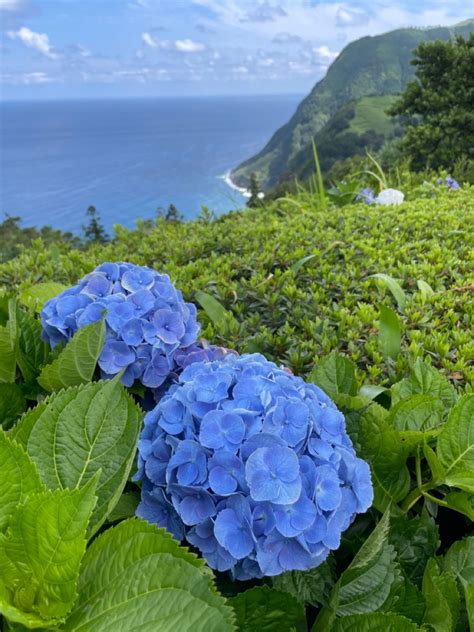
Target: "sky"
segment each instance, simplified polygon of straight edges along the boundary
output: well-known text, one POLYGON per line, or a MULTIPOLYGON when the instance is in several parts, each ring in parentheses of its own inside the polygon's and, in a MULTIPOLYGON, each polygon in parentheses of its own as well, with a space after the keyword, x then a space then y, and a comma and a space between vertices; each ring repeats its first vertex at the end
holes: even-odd
POLYGON ((374 35, 405 26, 451 25, 474 16, 473 3, 465 0, 403 0, 396 2, 381 0, 340 1, 298 0, 0 0, 0 99, 47 99, 200 95, 304 94, 322 77, 339 52, 351 41, 367 35, 374 35))

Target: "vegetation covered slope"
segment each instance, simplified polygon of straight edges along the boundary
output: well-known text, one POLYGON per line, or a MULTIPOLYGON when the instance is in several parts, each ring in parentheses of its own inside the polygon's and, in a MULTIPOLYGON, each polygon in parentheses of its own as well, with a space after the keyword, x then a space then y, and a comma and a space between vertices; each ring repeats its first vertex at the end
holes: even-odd
POLYGON ((328 122, 344 104, 368 96, 398 95, 409 80, 413 78, 415 69, 410 64, 413 49, 424 41, 447 40, 455 35, 466 35, 474 29, 474 19, 449 28, 443 27, 424 29, 409 28, 396 30, 376 37, 364 37, 348 45, 333 63, 324 77, 301 103, 291 120, 277 131, 260 153, 244 162, 234 170, 232 176, 235 182, 247 186, 251 172, 255 172, 264 189, 275 186, 282 177, 300 175, 299 168, 306 163, 305 157, 308 143, 328 122))
POLYGON ((80 251, 63 244, 52 248, 37 242, 19 257, 0 266, 0 283, 4 288, 25 287, 49 280, 70 285, 105 260, 127 260, 167 272, 190 301, 199 289, 213 295, 232 315, 222 326, 213 325, 203 312, 199 318, 207 324, 202 334, 209 340, 244 351, 260 351, 305 376, 318 358, 337 348, 350 356, 373 380, 387 382, 417 357, 428 358, 455 382, 464 385, 474 378, 473 312, 474 188, 450 191, 439 188, 432 199, 419 199, 396 206, 384 208, 362 204, 324 211, 312 206, 311 198, 295 197, 277 201, 263 208, 231 213, 211 222, 207 218, 187 223, 161 221, 140 223, 134 232, 120 227, 114 242, 80 251), (399 312, 406 355, 395 360, 384 358, 376 332, 381 303, 399 312), (406 296, 406 307, 400 309, 387 289, 369 275, 384 273, 398 280, 406 296), (420 280, 430 285, 418 287, 420 280))

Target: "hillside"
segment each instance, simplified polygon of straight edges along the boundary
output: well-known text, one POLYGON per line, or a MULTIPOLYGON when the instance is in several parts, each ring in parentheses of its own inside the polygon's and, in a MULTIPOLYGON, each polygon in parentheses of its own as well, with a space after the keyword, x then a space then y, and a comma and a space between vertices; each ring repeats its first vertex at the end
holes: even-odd
MULTIPOLYGON (((329 133, 325 127, 334 116, 347 119, 347 111, 337 112, 349 102, 358 102, 357 113, 346 132, 360 137, 355 144, 363 145, 363 136, 372 130, 376 131, 382 126, 384 135, 389 124, 381 112, 374 117, 374 110, 383 105, 373 100, 370 108, 364 97, 382 96, 399 94, 407 82, 413 78, 415 69, 410 63, 412 52, 422 41, 446 40, 456 35, 466 35, 474 29, 474 19, 449 27, 441 27, 422 29, 409 28, 396 30, 379 36, 362 38, 349 44, 340 54, 330 67, 326 75, 301 103, 292 118, 275 133, 261 152, 245 161, 232 172, 232 178, 238 185, 247 186, 251 172, 256 172, 262 188, 267 189, 277 184, 282 177, 301 175, 308 158, 308 142, 321 131, 322 138, 315 137, 319 148, 329 133)), ((338 154, 337 158, 346 157, 338 154)))

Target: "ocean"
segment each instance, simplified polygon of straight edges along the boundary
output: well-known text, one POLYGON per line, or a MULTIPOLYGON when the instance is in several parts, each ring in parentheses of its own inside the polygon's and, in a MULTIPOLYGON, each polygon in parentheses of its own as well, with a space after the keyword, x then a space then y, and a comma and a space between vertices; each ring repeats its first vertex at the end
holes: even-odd
POLYGON ((223 97, 15 102, 0 102, 0 215, 20 216, 24 226, 41 226, 47 224, 59 229, 80 233, 86 220, 85 209, 94 204, 108 232, 116 222, 132 228, 138 218, 155 218, 158 209, 173 203, 187 220, 196 217, 204 204, 217 215, 244 206, 246 201, 241 192, 231 187, 225 177, 229 170, 261 149, 275 130, 289 119, 302 97, 295 95, 279 96, 223 97))

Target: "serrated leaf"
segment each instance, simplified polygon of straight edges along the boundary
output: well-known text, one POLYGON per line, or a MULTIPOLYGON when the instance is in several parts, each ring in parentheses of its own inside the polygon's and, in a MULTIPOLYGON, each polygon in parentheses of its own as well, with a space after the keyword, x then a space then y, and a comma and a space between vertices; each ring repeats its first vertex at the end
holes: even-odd
POLYGON ((426 603, 422 592, 411 582, 405 578, 398 588, 397 593, 397 599, 394 604, 390 609, 393 612, 395 612, 421 625, 425 613, 426 603))
POLYGON ((9 318, 7 322, 4 326, 0 326, 0 383, 11 383, 15 382, 16 372, 16 359, 18 340, 18 331, 16 317, 16 303, 11 299, 8 303, 9 318))
POLYGON ((401 347, 401 325, 397 314, 391 309, 382 305, 380 308, 379 327, 379 338, 383 355, 392 359, 396 359, 400 353, 401 347))
POLYGON ((46 390, 50 392, 57 391, 64 388, 90 382, 93 376, 99 356, 102 350, 105 338, 105 321, 101 320, 81 328, 66 345, 55 360, 50 364, 44 367, 38 379, 38 383, 46 390))
POLYGON ((8 525, 9 519, 16 506, 25 501, 28 496, 36 492, 41 492, 44 488, 35 465, 30 459, 22 447, 12 440, 0 429, 0 496, 1 500, 0 507, 0 532, 4 530, 8 525))
POLYGON ((455 542, 450 548, 446 554, 443 561, 443 569, 453 574, 458 580, 464 595, 464 601, 468 622, 470 629, 474 629, 474 536, 470 536, 461 541, 455 542))
POLYGON ((309 376, 309 380, 316 384, 330 396, 341 394, 345 394, 355 396, 358 391, 358 383, 356 377, 356 366, 352 361, 337 353, 333 353, 328 356, 319 360, 309 376))
POLYGON ((435 427, 441 425, 444 411, 444 405, 440 399, 431 396, 417 394, 419 395, 412 395, 396 403, 389 411, 388 422, 396 429, 400 431, 425 431, 435 427))
POLYGON ((0 383, 0 425, 4 430, 9 428, 12 424, 23 412, 27 408, 26 400, 19 385, 14 383, 12 384, 0 383))
POLYGON ((438 528, 434 520, 424 511, 422 514, 411 519, 403 516, 392 519, 389 540, 394 546, 397 551, 397 561, 401 566, 409 580, 420 586, 426 564, 429 558, 434 557, 439 545, 439 539, 438 528))
POLYGON ((437 439, 437 456, 445 471, 445 482, 449 485, 454 486, 469 492, 474 492, 474 394, 463 396, 456 406, 451 410, 448 420, 437 439))
POLYGON ((25 382, 34 380, 47 360, 49 352, 49 346, 41 340, 42 327, 40 321, 24 310, 18 310, 17 316, 20 334, 19 336, 17 354, 17 362, 25 382))
POLYGON ((453 632, 460 613, 460 600, 454 575, 450 573, 440 573, 435 559, 431 559, 427 564, 423 578, 423 592, 426 602, 426 608, 423 622, 430 625, 437 632, 453 632))
POLYGON ((7 532, 0 535, 0 610, 7 619, 31 627, 50 627, 63 620, 71 608, 76 598, 76 588, 81 561, 86 547, 86 527, 96 499, 94 494, 96 478, 80 489, 73 491, 66 490, 44 491, 28 497, 12 514, 7 532))
POLYGON ((390 291, 395 299, 400 310, 403 311, 405 307, 406 303, 406 296, 404 291, 398 281, 386 274, 382 273, 379 273, 368 276, 369 279, 375 279, 381 281, 384 286, 390 291))
POLYGON ((426 364, 419 358, 415 363, 409 378, 404 379, 392 386, 392 405, 412 395, 419 394, 427 395, 441 399, 446 407, 451 407, 456 402, 456 393, 452 385, 440 372, 426 364))
POLYGON ((26 306, 35 311, 39 312, 47 301, 56 296, 66 289, 66 286, 55 282, 47 282, 45 283, 40 283, 22 290, 19 297, 21 302, 26 306))
POLYGON ((313 632, 325 632, 330 629, 335 616, 373 612, 382 609, 391 596, 392 588, 401 581, 401 574, 395 559, 395 550, 388 542, 390 522, 389 514, 391 509, 387 509, 382 518, 370 535, 363 544, 349 566, 341 575, 332 592, 328 605, 322 609, 313 628, 313 632))
POLYGON ((368 461, 371 469, 374 488, 374 506, 383 512, 390 502, 398 503, 408 492, 410 484, 410 476, 406 463, 408 451, 402 442, 398 432, 387 423, 387 412, 375 403, 358 397, 347 401, 351 408, 342 407, 346 420, 347 429, 357 451, 361 457, 368 461))
POLYGON ((98 499, 89 526, 91 534, 101 525, 118 500, 126 483, 133 462, 141 421, 141 411, 116 378, 114 380, 97 382, 69 389, 52 396, 24 416, 17 425, 12 435, 21 442, 36 465, 43 481, 49 488, 70 489, 82 486, 101 470, 96 492, 98 499))
POLYGON ((138 519, 127 520, 108 530, 94 540, 83 559, 78 587, 79 596, 69 617, 59 629, 69 632, 111 632, 121 630, 139 630, 143 632, 174 632, 188 630, 195 632, 230 632, 234 630, 234 613, 215 589, 211 573, 201 560, 177 543, 168 532, 138 519))
POLYGON ((214 297, 209 294, 199 290, 195 294, 195 299, 204 310, 213 324, 221 329, 225 335, 228 331, 228 324, 232 316, 214 297))
POLYGON ((271 589, 267 586, 259 586, 246 591, 229 600, 237 615, 237 623, 239 632, 254 632, 258 630, 262 632, 289 632, 294 629, 305 620, 305 612, 303 606, 289 593, 271 589))
POLYGON ((330 592, 335 582, 333 570, 327 561, 317 567, 307 571, 289 571, 272 578, 273 587, 278 590, 289 593, 301 603, 315 606, 326 603, 330 592))
POLYGON ((347 616, 337 621, 331 632, 417 632, 418 626, 408 619, 400 615, 389 613, 372 613, 370 614, 363 614, 347 616))

